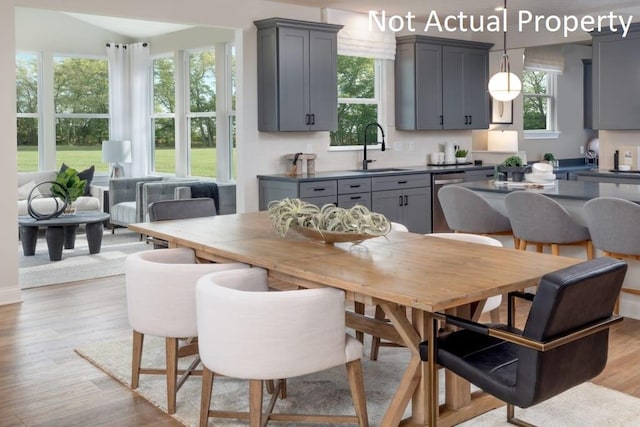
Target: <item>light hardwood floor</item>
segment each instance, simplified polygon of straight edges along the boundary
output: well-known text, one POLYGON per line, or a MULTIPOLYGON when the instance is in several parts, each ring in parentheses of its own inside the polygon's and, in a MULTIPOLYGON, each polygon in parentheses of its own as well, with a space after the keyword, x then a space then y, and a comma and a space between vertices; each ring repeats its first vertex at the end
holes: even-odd
MULTIPOLYGON (((23 292, 24 303, 0 307, 0 426, 177 426, 182 425, 77 355, 74 348, 85 343, 108 340, 128 331, 124 275, 108 278, 27 290, 23 292)), ((640 398, 640 321, 628 319, 615 327, 611 337, 611 349, 607 368, 594 382, 640 398)))

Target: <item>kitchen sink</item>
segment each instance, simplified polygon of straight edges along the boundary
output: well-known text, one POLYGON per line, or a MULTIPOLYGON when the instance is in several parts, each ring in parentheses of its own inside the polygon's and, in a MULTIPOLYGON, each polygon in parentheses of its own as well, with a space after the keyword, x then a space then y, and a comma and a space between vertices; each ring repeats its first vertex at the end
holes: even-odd
POLYGON ((397 171, 405 171, 410 169, 398 168, 369 168, 371 169, 363 170, 362 169, 356 170, 352 170, 353 172, 370 173, 390 172, 397 171))

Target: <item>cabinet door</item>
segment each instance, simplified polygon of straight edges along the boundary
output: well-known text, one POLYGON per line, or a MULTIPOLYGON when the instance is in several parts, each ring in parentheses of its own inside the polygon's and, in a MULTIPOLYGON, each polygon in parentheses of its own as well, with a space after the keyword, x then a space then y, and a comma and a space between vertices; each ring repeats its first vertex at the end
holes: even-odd
POLYGON ((625 130, 640 129, 640 87, 639 83, 640 61, 640 33, 630 32, 624 40, 619 34, 593 37, 593 60, 592 64, 593 92, 593 129, 616 129, 625 130))
POLYGON ((383 214, 389 221, 403 223, 403 218, 404 192, 401 190, 389 190, 385 191, 376 191, 371 193, 371 210, 383 214))
POLYGON ((363 206, 371 210, 371 193, 356 193, 352 194, 346 194, 338 196, 338 206, 343 208, 348 209, 358 204, 363 206))
POLYGON ((278 86, 279 108, 279 131, 304 131, 309 129, 307 114, 309 114, 309 31, 291 28, 279 28, 278 47, 278 86))
POLYGON ((468 121, 466 116, 464 78, 465 78, 464 67, 464 60, 466 49, 457 47, 443 46, 443 127, 445 129, 466 129, 468 121))
POLYGON ((310 131, 333 131, 337 129, 337 38, 335 33, 331 33, 319 31, 311 31, 309 39, 310 44, 309 57, 309 97, 310 131))
POLYGON ((593 118, 593 104, 592 97, 593 99, 592 76, 592 59, 583 59, 583 127, 587 129, 592 129, 593 125, 592 116, 593 118))
POLYGON ((430 187, 423 187, 404 190, 403 199, 403 218, 401 222, 412 232, 421 233, 428 233, 431 222, 431 212, 430 187))
POLYGON ((488 55, 487 51, 478 49, 466 49, 464 56, 464 79, 465 115, 468 119, 466 129, 487 129, 489 126, 489 106, 488 83, 488 55))
POLYGON ((415 101, 416 115, 416 130, 442 129, 443 125, 442 96, 442 47, 438 45, 419 43, 416 46, 416 56, 415 83, 416 97, 415 101))

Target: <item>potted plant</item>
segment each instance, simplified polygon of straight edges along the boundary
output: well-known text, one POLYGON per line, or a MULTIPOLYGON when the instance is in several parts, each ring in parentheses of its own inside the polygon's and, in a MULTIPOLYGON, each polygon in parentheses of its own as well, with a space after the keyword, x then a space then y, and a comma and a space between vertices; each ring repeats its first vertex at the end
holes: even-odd
POLYGON ((456 163, 460 164, 461 163, 465 163, 467 162, 467 158, 468 150, 464 149, 458 149, 455 154, 456 159, 456 163))
POLYGON ((555 158, 553 154, 554 153, 546 152, 548 153, 544 153, 543 158, 544 161, 546 161, 555 168, 559 167, 558 166, 558 162, 555 158))
POLYGON ((67 208, 64 213, 74 213, 76 209, 71 206, 74 201, 79 197, 83 195, 87 182, 79 177, 77 170, 69 167, 63 171, 59 172, 56 178, 55 183, 59 185, 52 185, 51 190, 52 195, 61 199, 67 203, 67 208))
POLYGON ((528 170, 529 166, 524 164, 523 160, 518 156, 514 155, 507 158, 501 164, 497 166, 498 172, 506 175, 507 179, 511 178, 512 181, 519 182, 523 181, 524 175, 528 170))

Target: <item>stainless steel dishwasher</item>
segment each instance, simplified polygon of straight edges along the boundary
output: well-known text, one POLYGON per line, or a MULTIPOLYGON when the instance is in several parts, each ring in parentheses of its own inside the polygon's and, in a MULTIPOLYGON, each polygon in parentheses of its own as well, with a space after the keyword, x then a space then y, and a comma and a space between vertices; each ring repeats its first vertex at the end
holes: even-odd
POLYGON ((452 184, 461 183, 465 181, 465 172, 452 172, 450 173, 432 173, 431 177, 432 179, 432 233, 441 232, 448 232, 453 231, 448 227, 438 196, 439 189, 445 185, 452 184))

